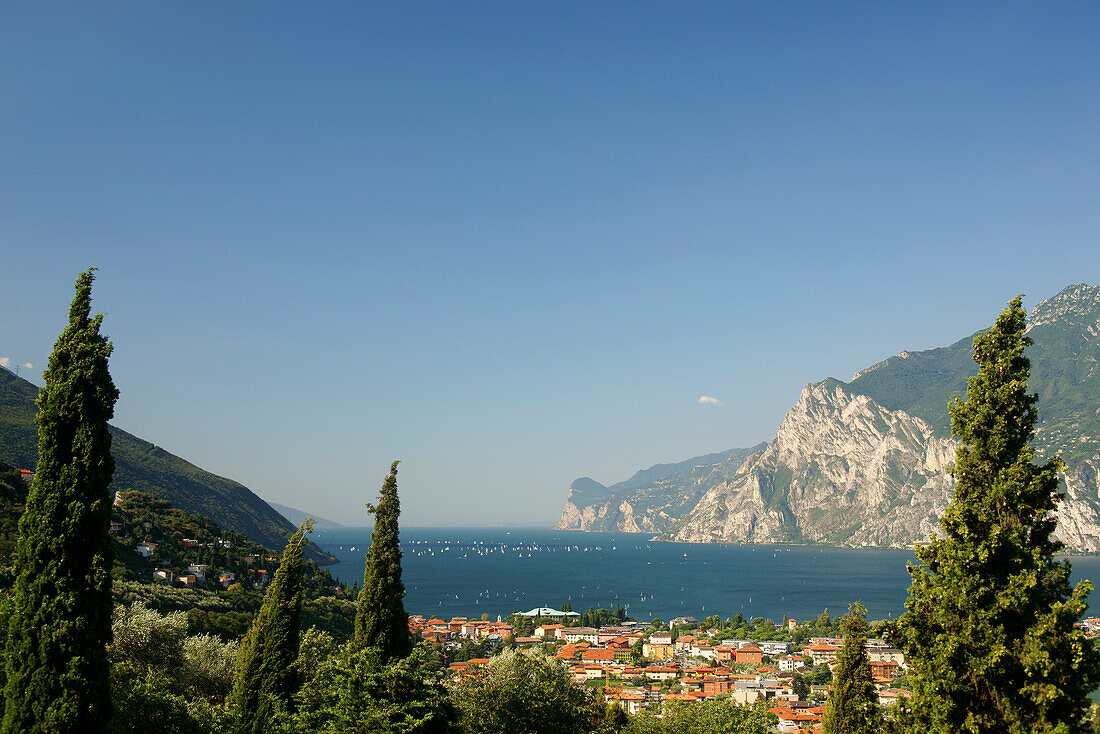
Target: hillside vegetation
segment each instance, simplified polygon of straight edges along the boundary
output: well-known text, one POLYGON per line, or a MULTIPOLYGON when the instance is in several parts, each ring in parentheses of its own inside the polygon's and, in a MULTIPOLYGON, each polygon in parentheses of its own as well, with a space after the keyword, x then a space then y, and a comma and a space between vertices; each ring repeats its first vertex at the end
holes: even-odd
MULTIPOLYGON (((116 465, 112 487, 112 491, 135 490, 166 500, 174 506, 211 519, 223 527, 243 534, 252 540, 270 548, 282 548, 296 528, 244 485, 201 469, 153 444, 111 425, 112 451, 116 465)), ((33 469, 37 462, 37 429, 34 420, 38 387, 0 367, 0 460, 19 468, 33 469)), ((312 544, 307 549, 307 557, 322 564, 336 561, 312 544)))

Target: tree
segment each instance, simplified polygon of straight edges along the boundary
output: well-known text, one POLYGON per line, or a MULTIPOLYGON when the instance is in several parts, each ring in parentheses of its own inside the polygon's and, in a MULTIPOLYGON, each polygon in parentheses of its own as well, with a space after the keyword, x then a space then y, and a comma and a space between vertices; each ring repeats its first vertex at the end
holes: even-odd
POLYGON ((513 651, 507 651, 490 661, 486 668, 466 677, 452 689, 452 697, 459 711, 461 728, 467 734, 512 734, 519 731, 528 734, 588 734, 603 717, 603 708, 589 692, 574 683, 566 667, 558 659, 541 656, 529 656, 513 651))
POLYGON ((14 562, 15 583, 6 646, 6 681, 2 732, 101 732, 110 716, 109 668, 106 648, 111 639, 111 570, 114 544, 108 533, 111 506, 108 491, 114 469, 108 425, 118 393, 107 368, 113 347, 100 332, 102 315, 90 316, 91 292, 94 275, 94 268, 79 275, 67 325, 55 344, 37 401, 39 437, 37 470, 19 526, 19 535, 14 562))
POLYGON ((1073 625, 1083 612, 1091 585, 1086 581, 1070 588, 1070 563, 1053 558, 1062 545, 1053 539, 1060 460, 1055 457, 1036 465, 1030 442, 1034 435, 1037 395, 1027 393, 1030 362, 1023 352, 1031 340, 1024 336, 1026 317, 1019 296, 1010 302, 991 328, 973 339, 978 373, 969 379, 966 400, 955 398, 950 406, 953 432, 961 439, 954 468, 955 496, 941 518, 942 536, 917 549, 918 565, 909 567, 912 583, 906 609, 891 633, 906 654, 914 695, 899 716, 911 732, 1081 732, 1088 707, 1087 695, 1100 681, 1100 668, 1094 648, 1073 625))
POLYGON ((396 477, 398 462, 394 461, 382 488, 378 505, 367 504, 368 512, 374 515, 374 526, 364 574, 364 583, 358 598, 353 641, 358 645, 378 648, 382 665, 396 658, 406 657, 413 648, 408 630, 408 617, 402 602, 405 592, 401 577, 402 573, 401 564, 402 553, 399 546, 398 520, 400 511, 396 477))
POLYGON ((742 706, 729 699, 710 699, 691 703, 675 702, 662 707, 653 707, 632 718, 623 731, 627 734, 768 734, 774 731, 778 721, 777 717, 768 711, 769 703, 762 700, 751 706, 742 706))
POLYGON ((293 730, 305 734, 440 734, 447 732, 455 715, 444 688, 424 669, 427 657, 434 653, 426 643, 419 645, 410 655, 382 664, 379 649, 350 643, 342 646, 319 665, 315 676, 305 682, 298 696, 293 730))
POLYGON ((306 534, 312 530, 312 523, 307 520, 291 538, 283 554, 274 578, 265 595, 262 606, 239 648, 237 673, 232 695, 232 704, 238 718, 238 730, 243 734, 260 734, 270 731, 273 721, 281 712, 292 708, 292 699, 298 688, 299 681, 295 664, 300 648, 300 617, 303 593, 302 582, 302 555, 306 534))
POLYGON ((848 614, 842 621, 844 644, 835 664, 823 725, 825 734, 876 734, 882 730, 883 720, 877 708, 877 693, 871 674, 869 658, 865 646, 867 635, 866 609, 858 602, 850 605, 848 614))
POLYGON ((796 675, 792 682, 792 690, 799 700, 806 701, 810 699, 811 690, 810 686, 806 681, 802 675, 796 675))

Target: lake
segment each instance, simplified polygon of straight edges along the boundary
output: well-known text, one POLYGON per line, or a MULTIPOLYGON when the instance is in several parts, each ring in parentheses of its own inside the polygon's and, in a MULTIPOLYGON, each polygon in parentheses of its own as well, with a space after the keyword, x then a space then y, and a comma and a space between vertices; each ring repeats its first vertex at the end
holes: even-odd
MULTIPOLYGON (((725 619, 736 613, 779 621, 785 615, 801 620, 817 615, 826 607, 834 616, 845 612, 850 601, 863 601, 872 620, 894 617, 903 612, 910 580, 905 564, 914 558, 909 550, 835 548, 819 546, 693 544, 650 542, 649 535, 520 528, 401 528, 403 577, 407 593, 404 606, 410 614, 480 617, 485 612, 493 619, 540 606, 560 607, 568 600, 575 610, 622 605, 638 620, 717 614, 725 619)), ((342 561, 328 570, 343 583, 361 582, 371 529, 342 528, 315 532, 312 539, 342 561)), ((1083 578, 1100 579, 1100 556, 1072 557, 1074 582, 1083 578)))

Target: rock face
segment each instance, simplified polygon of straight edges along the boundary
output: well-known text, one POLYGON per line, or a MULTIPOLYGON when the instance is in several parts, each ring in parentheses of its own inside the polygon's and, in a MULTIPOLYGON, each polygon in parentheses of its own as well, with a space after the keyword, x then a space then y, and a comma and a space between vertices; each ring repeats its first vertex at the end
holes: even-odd
POLYGON ((796 542, 901 547, 929 534, 950 498, 952 481, 946 471, 954 456, 954 443, 935 437, 929 424, 902 411, 888 411, 866 396, 855 394, 844 383, 831 379, 807 386, 766 449, 744 463, 735 476, 710 488, 691 512, 666 535, 668 539, 695 542, 719 541, 749 543, 796 542))
MULTIPOLYGON (((609 488, 587 478, 574 484, 558 527, 587 530, 620 530, 652 532, 664 539, 689 542, 812 543, 853 546, 906 547, 928 538, 952 495, 953 481, 947 471, 956 451, 947 408, 950 395, 965 393, 966 379, 975 370, 970 336, 947 347, 899 354, 856 373, 850 384, 831 379, 807 386, 770 443, 758 447, 654 468, 609 488)), ((1066 462, 1056 536, 1072 552, 1100 552, 1100 287, 1073 285, 1037 305, 1029 318, 1031 388, 1040 395, 1036 447, 1040 455, 1060 454, 1066 462)))
MULTIPOLYGON (((956 441, 937 437, 930 424, 903 411, 889 411, 837 380, 808 385, 766 449, 748 460, 733 477, 710 488, 688 515, 663 536, 667 539, 688 542, 729 542, 748 543, 805 542, 847 546, 908 547, 929 537, 952 496, 953 480, 947 471, 955 456, 956 441)), ((1100 512, 1096 501, 1100 460, 1092 460, 1066 475, 1067 495, 1060 505, 1057 537, 1072 551, 1100 551, 1100 512)))
POLYGON ((733 475, 746 457, 764 448, 764 443, 748 449, 733 449, 725 452, 697 457, 675 464, 660 464, 638 472, 629 480, 607 487, 587 477, 576 480, 572 485, 561 518, 555 527, 559 529, 660 533, 664 532, 688 513, 711 486, 733 475))

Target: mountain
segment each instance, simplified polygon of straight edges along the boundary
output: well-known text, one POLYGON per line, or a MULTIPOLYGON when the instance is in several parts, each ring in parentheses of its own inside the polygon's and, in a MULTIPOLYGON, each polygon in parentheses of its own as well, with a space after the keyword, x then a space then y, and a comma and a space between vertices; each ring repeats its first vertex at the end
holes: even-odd
POLYGON ((709 487, 715 483, 733 475, 748 456, 762 449, 764 444, 754 447, 709 454, 673 464, 659 464, 638 472, 628 480, 607 487, 588 477, 581 478, 573 482, 561 518, 554 527, 561 529, 662 533, 685 516, 696 504, 709 487))
MULTIPOLYGON (((112 450, 116 466, 111 490, 137 490, 168 501, 175 507, 209 518, 223 527, 242 534, 268 548, 282 549, 297 528, 244 485, 201 469, 179 457, 114 426, 110 426, 112 450)), ((37 428, 34 422, 38 387, 0 367, 0 460, 17 467, 33 469, 37 463, 37 428)), ((320 563, 333 563, 335 559, 311 544, 307 556, 320 563)))
MULTIPOLYGON (((1037 450, 1046 455, 1059 454, 1071 465, 1100 455, 1100 288, 1079 284, 1069 286, 1056 295, 1039 303, 1029 316, 1027 336, 1035 342, 1026 350, 1032 365, 1029 387, 1039 394, 1039 419, 1035 443, 1037 450)), ((950 424, 947 406, 952 395, 964 393, 968 376, 974 372, 971 335, 946 348, 913 353, 903 352, 856 374, 851 383, 852 390, 870 397, 887 409, 906 411, 929 422, 940 436, 950 435, 950 424)))
MULTIPOLYGON (((946 347, 916 352, 903 352, 857 373, 849 384, 831 378, 807 386, 778 429, 773 440, 732 469, 697 477, 694 483, 666 481, 664 501, 676 501, 679 512, 662 531, 655 522, 652 527, 663 539, 689 542, 814 543, 854 546, 908 547, 929 537, 951 496, 954 481, 945 471, 953 460, 956 443, 951 434, 947 406, 951 397, 965 392, 967 377, 977 369, 972 359, 972 336, 946 347)), ((1029 318, 1029 336, 1035 341, 1027 352, 1032 361, 1030 387, 1040 395, 1036 447, 1042 455, 1060 454, 1067 463, 1057 536, 1071 551, 1100 552, 1100 288, 1074 284, 1036 306, 1029 318)), ((613 511, 616 498, 608 491, 600 498, 597 487, 586 485, 571 491, 559 525, 587 529, 634 529, 613 511)), ((657 507, 663 499, 651 495, 648 502, 657 507)))
POLYGON ((341 528, 345 526, 333 521, 293 508, 272 502, 267 503, 280 514, 294 525, 299 526, 308 518, 313 519, 315 529, 326 529, 341 528))

